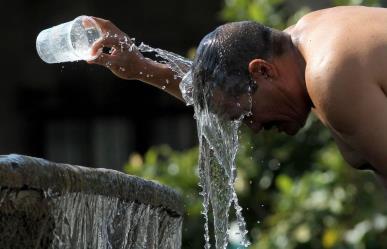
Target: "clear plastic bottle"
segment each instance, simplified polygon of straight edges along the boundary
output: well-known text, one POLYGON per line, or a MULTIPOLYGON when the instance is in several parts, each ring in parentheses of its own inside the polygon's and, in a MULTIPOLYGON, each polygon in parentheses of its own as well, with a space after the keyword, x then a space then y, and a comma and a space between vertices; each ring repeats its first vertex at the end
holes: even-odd
POLYGON ((91 60, 97 57, 99 55, 91 56, 91 48, 94 42, 102 37, 102 33, 100 28, 96 22, 91 17, 85 16, 80 16, 72 21, 58 25, 48 29, 46 29, 39 33, 36 42, 37 51, 41 59, 47 63, 55 63, 68 62, 82 60, 91 60))

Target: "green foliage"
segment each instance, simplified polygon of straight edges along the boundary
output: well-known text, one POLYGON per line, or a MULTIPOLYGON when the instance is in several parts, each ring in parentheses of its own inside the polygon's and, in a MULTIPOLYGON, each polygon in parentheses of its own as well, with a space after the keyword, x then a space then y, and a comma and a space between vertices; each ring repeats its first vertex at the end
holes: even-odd
POLYGON ((376 190, 381 187, 376 182, 374 176, 369 173, 357 173, 346 167, 337 155, 337 152, 329 146, 319 152, 319 161, 325 163, 325 157, 335 157, 335 160, 339 159, 341 169, 334 170, 321 167, 307 172, 297 179, 293 179, 284 174, 279 175, 276 179, 276 186, 278 191, 273 199, 276 204, 273 208, 273 213, 265 219, 264 227, 258 236, 257 242, 252 248, 262 249, 275 248, 385 248, 387 244, 387 202, 382 192, 376 190))
POLYGON ((332 0, 332 4, 333 6, 350 5, 357 5, 374 6, 380 6, 379 0, 332 0))
POLYGON ((275 28, 282 29, 290 25, 294 24, 297 19, 309 11, 308 7, 304 6, 300 8, 294 12, 291 9, 287 8, 286 1, 284 0, 225 0, 225 4, 221 14, 222 19, 228 21, 253 20, 275 28))
MULTIPOLYGON (((374 249, 387 248, 387 199, 383 188, 372 173, 357 171, 351 168, 344 162, 330 136, 329 131, 318 122, 312 115, 303 129, 295 138, 269 131, 256 135, 245 128, 241 134, 241 143, 237 159, 238 175, 235 186, 248 226, 253 249, 324 249, 374 249)), ((183 248, 189 249, 202 248, 204 243, 203 219, 200 214, 202 201, 198 185, 197 166, 198 148, 183 152, 176 152, 164 146, 150 149, 144 156, 133 154, 125 168, 126 172, 160 182, 179 190, 183 196, 187 212, 184 223, 183 238, 183 248)), ((294 10, 288 8, 289 0, 226 0, 220 16, 227 21, 251 19, 281 29, 296 22, 301 16, 309 11, 309 6, 299 6, 294 10)), ((331 5, 356 4, 378 5, 378 0, 331 0, 331 5)))

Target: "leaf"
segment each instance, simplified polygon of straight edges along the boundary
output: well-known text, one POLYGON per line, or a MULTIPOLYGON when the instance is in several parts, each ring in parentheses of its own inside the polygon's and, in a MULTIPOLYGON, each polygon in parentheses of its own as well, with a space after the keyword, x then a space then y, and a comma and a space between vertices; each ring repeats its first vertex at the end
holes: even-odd
POLYGON ((335 229, 329 228, 325 230, 323 235, 322 240, 323 247, 328 249, 334 247, 338 241, 339 239, 339 232, 335 229))
POLYGON ((282 192, 286 194, 290 194, 293 188, 294 183, 292 179, 289 176, 285 175, 279 175, 276 179, 276 185, 278 189, 282 192))
POLYGON ((250 3, 249 8, 248 6, 248 11, 249 19, 251 19, 258 22, 265 22, 267 18, 262 8, 253 3, 250 3))
POLYGON ((145 162, 146 164, 150 164, 152 165, 156 164, 157 160, 157 153, 154 149, 150 149, 145 155, 144 158, 145 158, 145 162))

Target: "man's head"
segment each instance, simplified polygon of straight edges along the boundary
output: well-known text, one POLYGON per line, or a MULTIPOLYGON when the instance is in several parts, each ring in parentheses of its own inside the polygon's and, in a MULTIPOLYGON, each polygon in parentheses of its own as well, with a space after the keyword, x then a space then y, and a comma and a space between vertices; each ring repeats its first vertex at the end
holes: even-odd
POLYGON ((224 24, 205 36, 199 45, 192 69, 194 89, 200 105, 207 104, 209 108, 227 118, 232 119, 237 118, 251 110, 251 114, 245 118, 245 123, 257 133, 263 127, 275 126, 289 134, 295 134, 303 125, 310 109, 308 101, 303 77, 304 64, 300 63, 300 55, 288 34, 270 28, 255 22, 247 21, 224 24))

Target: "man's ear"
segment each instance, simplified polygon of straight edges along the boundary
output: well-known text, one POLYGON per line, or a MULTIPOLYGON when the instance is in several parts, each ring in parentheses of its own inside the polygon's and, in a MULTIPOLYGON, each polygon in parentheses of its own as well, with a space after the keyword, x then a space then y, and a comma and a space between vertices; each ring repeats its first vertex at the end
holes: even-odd
POLYGON ((278 72, 274 64, 272 64, 264 60, 260 59, 254 59, 248 64, 248 69, 254 80, 258 80, 263 78, 266 79, 272 80, 276 78, 278 76, 278 72))

